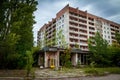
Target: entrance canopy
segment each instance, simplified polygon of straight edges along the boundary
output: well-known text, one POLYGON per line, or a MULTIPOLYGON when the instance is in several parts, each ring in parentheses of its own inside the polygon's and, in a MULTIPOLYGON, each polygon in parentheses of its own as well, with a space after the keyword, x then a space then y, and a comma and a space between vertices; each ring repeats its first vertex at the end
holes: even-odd
MULTIPOLYGON (((55 52, 59 50, 60 51, 64 51, 66 49, 55 47, 45 47, 40 51, 45 52, 55 52)), ((71 51, 71 53, 88 53, 88 51, 83 51, 80 49, 76 48, 72 48, 71 51)))

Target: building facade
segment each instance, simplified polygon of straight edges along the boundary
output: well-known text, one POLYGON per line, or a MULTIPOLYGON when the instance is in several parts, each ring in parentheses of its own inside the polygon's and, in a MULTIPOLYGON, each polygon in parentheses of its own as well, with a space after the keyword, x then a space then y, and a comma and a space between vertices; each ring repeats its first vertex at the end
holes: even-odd
POLYGON ((59 46, 63 45, 63 40, 61 38, 63 34, 64 36, 64 40, 66 45, 71 47, 73 48, 77 44, 81 50, 89 51, 88 50, 88 48, 87 39, 92 37, 95 36, 95 32, 100 32, 104 39, 106 39, 110 45, 111 44, 115 41, 115 31, 120 32, 120 24, 118 24, 116 23, 105 19, 91 14, 86 11, 82 11, 77 8, 73 8, 68 5, 66 6, 56 14, 56 18, 52 19, 53 20, 47 23, 49 24, 44 24, 40 29, 38 32, 38 34, 37 41, 39 45, 40 43, 42 48, 46 46, 54 46, 61 47, 59 46), (60 34, 62 35, 59 35, 60 34))
MULTIPOLYGON (((105 38, 109 44, 112 44, 112 42, 115 42, 115 32, 120 32, 120 24, 118 24, 116 23, 105 19, 91 14, 86 11, 82 11, 77 8, 69 7, 71 6, 67 5, 65 7, 56 14, 56 18, 52 19, 52 21, 48 22, 49 23, 43 25, 38 32, 37 41, 39 46, 40 44, 42 49, 44 46, 55 47, 64 48, 65 46, 73 48, 77 46, 79 48, 83 51, 88 51, 88 45, 87 40, 90 38, 94 37, 96 32, 100 32, 100 33, 104 40, 105 38)), ((76 58, 80 58, 84 55, 77 55, 76 58)))

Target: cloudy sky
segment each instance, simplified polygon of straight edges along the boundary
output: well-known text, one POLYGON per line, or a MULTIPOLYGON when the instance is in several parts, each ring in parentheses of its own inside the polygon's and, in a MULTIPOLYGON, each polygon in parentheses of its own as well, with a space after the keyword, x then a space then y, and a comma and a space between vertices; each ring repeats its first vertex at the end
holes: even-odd
POLYGON ((45 24, 43 23, 48 23, 46 22, 51 21, 51 19, 56 17, 56 13, 60 11, 62 8, 68 4, 72 7, 76 7, 74 8, 78 7, 81 10, 85 11, 86 9, 88 12, 89 13, 94 14, 94 15, 102 17, 112 21, 116 22, 120 24, 120 0, 38 0, 38 4, 37 8, 38 8, 36 12, 35 13, 35 19, 37 23, 34 26, 33 33, 34 31, 34 39, 36 42, 37 38, 37 31, 45 24))

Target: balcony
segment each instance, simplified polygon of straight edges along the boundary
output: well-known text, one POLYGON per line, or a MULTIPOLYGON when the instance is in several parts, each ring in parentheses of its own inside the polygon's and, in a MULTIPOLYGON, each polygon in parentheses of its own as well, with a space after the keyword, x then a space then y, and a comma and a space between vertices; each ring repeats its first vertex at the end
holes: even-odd
POLYGON ((73 26, 78 26, 78 23, 73 22, 69 21, 69 24, 73 26))
POLYGON ((79 37, 78 36, 74 36, 70 35, 69 37, 75 39, 79 39, 79 37))
POLYGON ((88 22, 93 23, 94 23, 94 21, 88 20, 88 22))
POLYGON ((69 31, 69 32, 75 34, 73 33, 78 34, 78 31, 70 30, 69 31))
POLYGON ((84 51, 88 51, 88 46, 86 46, 80 45, 80 49, 84 51))
POLYGON ((80 40, 87 40, 87 38, 83 37, 79 37, 80 40))
POLYGON ((89 26, 90 25, 94 26, 94 23, 93 22, 89 22, 89 26))
POLYGON ((82 30, 87 30, 87 27, 81 27, 80 25, 79 29, 82 30))
POLYGON ((79 19, 86 20, 88 18, 86 16, 82 15, 79 14, 79 19))
POLYGON ((87 48, 79 48, 84 51, 89 51, 89 49, 87 48))
POLYGON ((86 25, 88 23, 79 22, 79 24, 86 25))
POLYGON ((80 34, 85 35, 86 34, 87 36, 87 30, 81 30, 80 28, 79 33, 80 34))
POLYGON ((68 14, 72 17, 79 18, 78 15, 68 14))
POLYGON ((91 32, 95 33, 95 30, 89 29, 89 32, 91 32))
POLYGON ((86 35, 88 35, 87 32, 79 32, 79 34, 84 35, 88 36, 86 35))
POLYGON ((72 19, 68 20, 71 22, 78 23, 78 21, 76 20, 70 20, 72 19))

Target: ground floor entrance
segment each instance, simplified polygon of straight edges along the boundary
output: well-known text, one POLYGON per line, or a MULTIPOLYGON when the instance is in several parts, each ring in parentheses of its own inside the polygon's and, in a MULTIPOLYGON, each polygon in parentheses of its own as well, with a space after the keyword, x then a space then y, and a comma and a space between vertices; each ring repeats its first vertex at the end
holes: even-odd
MULTIPOLYGON (((39 53, 38 64, 39 66, 43 66, 44 68, 53 67, 59 67, 63 65, 62 62, 63 64, 62 59, 64 59, 62 56, 62 54, 66 54, 64 53, 64 49, 60 49, 55 47, 46 47, 48 48, 44 48, 42 52, 41 50, 42 53, 39 53)), ((76 49, 72 50, 71 51, 70 56, 70 60, 73 66, 77 66, 79 64, 83 65, 87 64, 87 53, 82 51, 78 49, 74 50, 76 49)))

